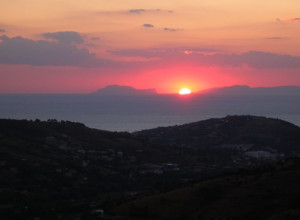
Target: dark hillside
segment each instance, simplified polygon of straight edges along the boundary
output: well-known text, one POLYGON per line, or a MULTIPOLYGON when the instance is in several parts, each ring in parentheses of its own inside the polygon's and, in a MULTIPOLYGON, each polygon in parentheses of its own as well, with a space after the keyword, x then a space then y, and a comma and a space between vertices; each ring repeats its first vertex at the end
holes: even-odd
POLYGON ((191 171, 199 176, 224 173, 225 172, 231 172, 241 168, 252 168, 276 161, 291 157, 298 157, 300 154, 300 128, 290 123, 277 119, 263 117, 244 115, 246 116, 229 116, 222 118, 216 118, 178 126, 163 127, 135 132, 133 135, 144 143, 149 144, 160 149, 167 149, 167 151, 176 154, 179 159, 177 163, 181 164, 181 168, 186 170, 186 172, 191 171))
POLYGON ((139 175, 141 164, 149 164, 167 162, 170 155, 147 146, 132 138, 129 133, 121 133, 102 131, 88 128, 79 123, 51 120, 46 122, 19 120, 0 120, 0 216, 7 216, 7 219, 34 219, 32 215, 41 216, 49 216, 49 219, 56 219, 57 215, 71 215, 78 213, 91 212, 113 196, 119 197, 128 192, 145 191, 160 181, 158 177, 152 177, 149 181, 149 177, 139 175), (58 213, 53 217, 52 212, 58 213))
MULTIPOLYGON (((46 121, 0 120, 0 219, 97 219, 101 217, 101 210, 108 210, 108 208, 144 195, 173 190, 191 181, 206 180, 221 174, 236 173, 241 170, 248 170, 262 166, 270 166, 278 161, 285 161, 287 158, 299 156, 300 128, 284 121, 255 116, 229 116, 221 119, 212 119, 184 125, 146 130, 133 134, 122 132, 109 132, 90 128, 80 123, 51 120, 46 121)), ((241 176, 229 178, 229 183, 221 178, 220 183, 226 188, 214 186, 214 180, 207 185, 201 183, 199 186, 199 192, 204 193, 204 199, 201 197, 200 205, 208 203, 202 211, 210 216, 211 211, 206 211, 220 206, 219 203, 209 203, 221 198, 225 205, 230 204, 231 199, 234 200, 237 193, 233 186, 240 186, 240 181, 234 181, 241 176), (234 196, 226 197, 227 193, 234 196), (205 185, 203 190, 200 185, 205 185)), ((191 210, 192 216, 202 216, 194 210, 193 204, 198 204, 199 198, 194 198, 190 193, 195 191, 186 191, 186 189, 180 192, 188 192, 178 196, 175 192, 174 203, 168 203, 173 200, 165 200, 163 196, 159 202, 162 204, 155 213, 151 211, 153 217, 156 212, 159 217, 173 216, 172 212, 177 213, 181 220, 181 213, 186 215, 186 210, 191 210), (190 209, 180 204, 190 204, 190 209), (182 196, 183 200, 176 200, 182 196), (160 208, 164 208, 164 212, 160 208)), ((290 177, 288 173, 274 171, 278 177, 278 187, 274 189, 262 188, 262 190, 273 192, 282 186, 293 190, 297 181, 299 170, 292 170, 290 177), (281 182, 281 178, 290 181, 288 183, 281 182)), ((250 185, 242 185, 251 189, 251 184, 276 184, 275 179, 270 182, 255 182, 256 174, 248 179, 253 179, 250 185)), ((133 215, 138 216, 147 209, 132 209, 133 215)), ((282 191, 289 199, 295 198, 291 196, 290 191, 282 191)), ((132 215, 122 209, 125 215, 132 215)), ((278 208, 284 205, 279 202, 278 208)), ((197 183, 194 188, 198 188, 197 183)), ((244 192, 245 188, 240 189, 244 192)))
POLYGON ((298 203, 300 198, 300 163, 299 159, 293 159, 279 165, 265 169, 261 169, 250 172, 242 173, 223 177, 188 185, 177 190, 146 197, 116 207, 111 210, 111 214, 125 217, 120 219, 154 219, 158 220, 177 219, 203 220, 218 219, 230 219, 257 220, 264 219, 275 220, 280 219, 295 220, 300 218, 300 207, 298 203))
POLYGON ((261 147, 265 149, 270 148, 278 152, 288 154, 293 152, 298 154, 300 151, 299 145, 300 141, 300 128, 292 124, 282 120, 255 116, 228 116, 224 118, 211 119, 183 125, 157 128, 153 129, 145 130, 134 133, 136 137, 146 142, 170 146, 191 147, 199 148, 204 147, 223 147, 227 145, 236 145, 243 144, 252 145, 254 149, 261 147))

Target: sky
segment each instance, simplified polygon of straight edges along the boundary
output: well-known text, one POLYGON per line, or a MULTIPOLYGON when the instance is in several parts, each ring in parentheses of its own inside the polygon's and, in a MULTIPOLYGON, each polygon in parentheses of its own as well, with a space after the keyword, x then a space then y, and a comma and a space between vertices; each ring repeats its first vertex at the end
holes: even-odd
POLYGON ((193 92, 215 87, 238 85, 248 85, 252 87, 268 87, 290 85, 300 85, 300 0, 203 0, 199 1, 191 0, 87 0, 0 0, 0 93, 90 93, 106 86, 115 84, 131 86, 140 89, 155 88, 158 93, 176 93, 181 87, 189 87, 193 92))

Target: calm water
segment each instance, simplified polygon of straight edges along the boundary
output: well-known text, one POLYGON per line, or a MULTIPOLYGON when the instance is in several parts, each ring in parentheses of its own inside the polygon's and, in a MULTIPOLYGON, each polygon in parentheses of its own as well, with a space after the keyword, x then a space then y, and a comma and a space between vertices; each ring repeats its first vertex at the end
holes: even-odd
POLYGON ((279 118, 293 123, 300 126, 300 96, 250 96, 244 97, 240 96, 200 96, 182 97, 175 95, 143 96, 135 97, 131 97, 84 95, 0 95, 0 118, 23 119, 38 119, 45 120, 49 119, 66 120, 84 123, 89 127, 113 131, 134 131, 162 126, 177 125, 206 119, 210 118, 223 117, 227 115, 239 115, 244 114, 256 115, 279 118))

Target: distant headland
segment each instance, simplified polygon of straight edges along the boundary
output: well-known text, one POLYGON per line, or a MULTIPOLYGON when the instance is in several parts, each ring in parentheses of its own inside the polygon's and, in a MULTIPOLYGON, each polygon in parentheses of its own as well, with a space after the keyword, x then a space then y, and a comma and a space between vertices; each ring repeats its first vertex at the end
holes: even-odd
POLYGON ((128 86, 114 85, 109 85, 94 92, 91 94, 100 95, 119 95, 123 96, 132 95, 150 95, 157 94, 156 90, 154 89, 136 89, 132 87, 128 86))

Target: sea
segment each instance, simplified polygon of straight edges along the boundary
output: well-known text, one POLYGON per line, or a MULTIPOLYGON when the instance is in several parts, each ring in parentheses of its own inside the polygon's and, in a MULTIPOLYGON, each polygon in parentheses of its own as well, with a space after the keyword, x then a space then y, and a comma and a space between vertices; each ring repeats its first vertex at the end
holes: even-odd
POLYGON ((112 131, 122 131, 131 132, 159 127, 178 125, 205 120, 211 118, 220 118, 230 115, 250 115, 263 116, 281 119, 300 126, 300 95, 264 96, 254 95, 256 96, 232 95, 223 96, 217 95, 192 95, 188 96, 170 95, 142 95, 138 96, 75 94, 0 94, 0 119, 24 119, 33 120, 37 119, 42 120, 55 119, 59 121, 67 121, 80 122, 91 128, 112 131))

